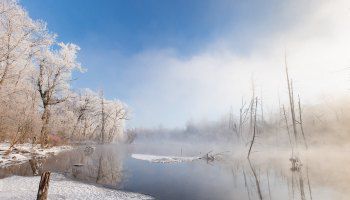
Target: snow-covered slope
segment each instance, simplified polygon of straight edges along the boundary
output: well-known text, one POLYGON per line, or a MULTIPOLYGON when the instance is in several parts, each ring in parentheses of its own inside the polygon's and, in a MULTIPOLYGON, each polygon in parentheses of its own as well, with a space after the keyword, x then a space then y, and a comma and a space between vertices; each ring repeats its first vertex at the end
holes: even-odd
MULTIPOLYGON (((100 187, 94 185, 86 184, 71 180, 67 178, 60 174, 52 173, 49 185, 49 190, 48 199, 53 200, 65 199, 67 200, 72 199, 83 200, 87 199, 96 200, 143 200, 154 199, 151 197, 146 195, 135 193, 126 192, 100 187)), ((0 200, 29 200, 36 199, 37 192, 39 184, 40 178, 39 176, 31 177, 11 176, 11 177, 0 179, 0 200)))

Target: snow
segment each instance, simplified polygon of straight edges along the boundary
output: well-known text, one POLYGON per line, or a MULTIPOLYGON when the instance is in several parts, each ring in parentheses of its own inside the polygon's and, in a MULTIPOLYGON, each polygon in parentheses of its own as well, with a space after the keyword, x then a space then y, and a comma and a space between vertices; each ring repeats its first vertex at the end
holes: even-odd
POLYGON ((187 157, 169 156, 149 155, 147 154, 132 154, 131 157, 135 159, 147 161, 157 163, 174 163, 185 162, 189 162, 200 159, 200 157, 187 157))
POLYGON ((5 156, 5 152, 9 149, 10 145, 9 143, 0 143, 0 168, 10 166, 10 165, 21 164, 26 162, 31 159, 32 155, 43 158, 51 155, 55 155, 63 151, 70 150, 73 148, 70 146, 57 146, 49 148, 44 149, 40 148, 40 145, 33 145, 28 143, 15 145, 12 152, 10 154, 6 155, 5 156))
MULTIPOLYGON (((67 199, 80 199, 103 200, 143 200, 154 199, 151 197, 146 195, 135 193, 127 192, 105 188, 79 182, 71 180, 67 178, 60 174, 52 173, 50 179, 49 188, 48 199, 52 200, 67 199)), ((5 200, 11 199, 12 200, 29 200, 36 199, 37 192, 39 184, 40 178, 39 176, 32 177, 12 176, 0 180, 0 199, 5 200)))

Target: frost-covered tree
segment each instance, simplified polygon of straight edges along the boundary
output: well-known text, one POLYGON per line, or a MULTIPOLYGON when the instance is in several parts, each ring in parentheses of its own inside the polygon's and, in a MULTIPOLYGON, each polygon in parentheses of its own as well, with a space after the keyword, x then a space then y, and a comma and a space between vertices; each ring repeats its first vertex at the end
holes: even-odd
POLYGON ((17 1, 11 0, 2 0, 0 3, 0 88, 9 87, 9 86, 13 87, 17 86, 21 78, 32 69, 31 57, 43 47, 51 43, 54 36, 47 33, 45 24, 42 22, 33 20, 29 17, 24 9, 18 5, 17 1))
POLYGON ((47 144, 49 134, 55 135, 72 140, 91 140, 107 142, 114 142, 123 137, 124 124, 127 114, 125 105, 119 101, 102 98, 102 105, 100 94, 87 89, 76 93, 69 87, 73 70, 84 71, 77 59, 78 46, 73 44, 58 43, 54 34, 49 33, 44 22, 31 19, 27 13, 16 0, 0 0, 0 140, 11 140, 12 146, 19 142, 27 142, 40 134, 40 142, 43 147, 47 144))
POLYGON ((72 106, 72 109, 75 116, 75 122, 73 128, 71 132, 71 138, 77 137, 81 137, 84 138, 87 136, 88 128, 94 125, 93 119, 96 114, 98 100, 98 96, 93 91, 86 89, 88 90, 83 91, 75 97, 73 101, 71 102, 72 106))
POLYGON ((73 44, 58 43, 59 49, 47 49, 43 51, 39 54, 37 58, 39 67, 37 77, 37 89, 40 95, 42 103, 43 109, 42 117, 43 124, 40 133, 40 141, 42 146, 46 146, 48 139, 48 128, 50 117, 50 107, 58 104, 63 102, 67 100, 69 92, 69 84, 71 79, 72 71, 77 70, 81 71, 83 70, 80 64, 76 59, 76 55, 79 47, 73 44))
POLYGON ((102 95, 88 89, 81 90, 77 93, 71 94, 71 97, 64 102, 53 108, 51 112, 53 113, 52 119, 50 123, 51 131, 63 133, 71 140, 93 140, 102 143, 119 142, 124 140, 124 124, 128 114, 126 105, 117 100, 111 100, 105 99, 102 95))
POLYGON ((124 127, 125 120, 127 120, 128 116, 128 114, 126 106, 119 101, 115 100, 103 100, 102 98, 101 103, 101 141, 102 143, 106 143, 117 142, 124 139, 123 131, 124 127))
POLYGON ((27 14, 25 10, 14 0, 2 0, 0 3, 0 102, 0 137, 9 138, 13 144, 19 141, 23 141, 25 137, 30 137, 35 131, 37 120, 37 96, 30 78, 35 69, 35 65, 32 61, 33 56, 42 48, 50 44, 54 36, 47 33, 45 24, 39 21, 32 20, 27 14))
POLYGON ((89 138, 100 142, 101 143, 106 143, 122 141, 123 139, 124 123, 128 116, 127 107, 121 102, 117 100, 108 100, 103 97, 102 93, 98 94, 90 90, 86 90, 72 103, 74 104, 73 108, 75 115, 75 120, 76 122, 73 128, 73 132, 75 136, 79 135, 83 138, 89 138))

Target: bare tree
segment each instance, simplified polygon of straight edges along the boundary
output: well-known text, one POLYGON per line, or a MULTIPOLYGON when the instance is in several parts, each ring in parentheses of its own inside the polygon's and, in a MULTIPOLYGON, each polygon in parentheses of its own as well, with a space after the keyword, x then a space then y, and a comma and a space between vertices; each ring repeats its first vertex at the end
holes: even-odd
POLYGON ((251 140, 249 149, 247 157, 249 158, 247 159, 249 159, 253 145, 255 141, 257 129, 257 109, 258 99, 256 96, 255 101, 255 107, 254 105, 255 110, 253 111, 254 115, 253 113, 254 118, 253 125, 253 133, 252 140, 251 140))
POLYGON ((308 148, 308 147, 305 135, 303 126, 302 111, 300 99, 300 97, 298 94, 298 100, 299 116, 299 121, 300 127, 304 142, 306 148, 308 148))
POLYGON ((291 113, 292 119, 293 131, 296 142, 297 140, 297 132, 296 123, 295 110, 294 106, 295 106, 294 102, 293 85, 293 84, 289 77, 287 61, 286 54, 285 57, 285 68, 286 76, 288 91, 289 100, 291 113))

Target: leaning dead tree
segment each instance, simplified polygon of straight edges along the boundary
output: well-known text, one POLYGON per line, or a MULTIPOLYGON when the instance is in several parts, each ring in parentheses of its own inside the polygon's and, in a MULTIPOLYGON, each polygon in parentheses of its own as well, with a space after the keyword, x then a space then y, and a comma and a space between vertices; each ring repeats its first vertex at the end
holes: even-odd
POLYGON ((247 157, 248 158, 250 157, 251 151, 255 141, 257 130, 257 111, 258 99, 259 98, 255 97, 255 103, 252 105, 256 105, 255 106, 251 108, 254 108, 254 111, 252 112, 254 117, 253 124, 253 133, 252 140, 251 140, 249 149, 247 157))
POLYGON ((253 128, 254 118, 254 110, 255 110, 254 106, 255 96, 256 98, 255 93, 255 84, 253 78, 252 79, 252 94, 250 108, 250 125, 249 123, 250 132, 253 128))

